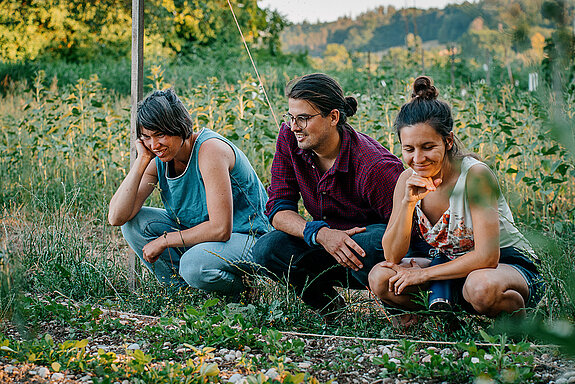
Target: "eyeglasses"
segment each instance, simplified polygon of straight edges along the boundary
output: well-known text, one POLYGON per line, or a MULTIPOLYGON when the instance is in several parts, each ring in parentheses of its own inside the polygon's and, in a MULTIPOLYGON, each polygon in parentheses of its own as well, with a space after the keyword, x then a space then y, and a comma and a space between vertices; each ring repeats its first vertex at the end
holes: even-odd
POLYGON ((285 123, 289 125, 295 123, 298 128, 303 129, 307 128, 308 120, 316 116, 321 115, 321 113, 320 113, 313 115, 302 115, 294 116, 289 113, 287 113, 282 116, 284 120, 285 123))

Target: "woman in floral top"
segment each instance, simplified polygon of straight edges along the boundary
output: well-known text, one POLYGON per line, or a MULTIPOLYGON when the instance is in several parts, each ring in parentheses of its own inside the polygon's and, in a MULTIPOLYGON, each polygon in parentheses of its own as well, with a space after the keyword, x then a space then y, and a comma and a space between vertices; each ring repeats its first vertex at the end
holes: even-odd
POLYGON ((438 93, 430 78, 421 75, 413 84, 412 100, 402 107, 394 124, 401 142, 403 159, 409 168, 402 173, 395 188, 392 214, 382 241, 386 261, 377 264, 369 274, 370 287, 377 296, 388 305, 408 309, 421 309, 421 301, 418 291, 431 289, 430 299, 443 290, 443 297, 438 299, 445 308, 457 303, 466 309, 490 316, 495 316, 502 312, 521 315, 525 313, 525 308, 536 304, 540 300, 543 282, 533 261, 536 257, 529 244, 516 228, 508 205, 500 192, 497 180, 492 171, 473 154, 463 152, 461 144, 454 136, 451 110, 448 104, 437 99, 438 93), (421 236, 429 246, 416 257, 406 257, 413 236, 421 236))

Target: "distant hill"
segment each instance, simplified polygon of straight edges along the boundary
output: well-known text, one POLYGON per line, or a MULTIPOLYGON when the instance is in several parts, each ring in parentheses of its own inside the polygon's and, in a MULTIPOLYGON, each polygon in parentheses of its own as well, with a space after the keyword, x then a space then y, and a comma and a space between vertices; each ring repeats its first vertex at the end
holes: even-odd
POLYGON ((542 0, 482 0, 475 3, 452 4, 442 9, 431 9, 425 10, 413 8, 399 9, 392 6, 380 7, 362 14, 356 18, 343 17, 334 22, 310 24, 306 22, 289 26, 283 32, 281 36, 282 49, 286 52, 299 52, 306 51, 315 56, 321 55, 329 44, 339 44, 345 46, 349 52, 379 52, 391 47, 405 45, 406 37, 409 33, 419 36, 423 43, 435 40, 440 44, 459 41, 468 31, 473 24, 485 29, 500 30, 502 25, 512 33, 514 28, 523 23, 545 26, 540 14, 542 0))

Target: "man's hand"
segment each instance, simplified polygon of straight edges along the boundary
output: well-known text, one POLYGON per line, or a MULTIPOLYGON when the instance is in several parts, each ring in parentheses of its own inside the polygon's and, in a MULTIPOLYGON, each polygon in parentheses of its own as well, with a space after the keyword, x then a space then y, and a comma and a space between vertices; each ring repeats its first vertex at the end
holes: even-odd
POLYGON ((389 279, 389 291, 395 293, 395 295, 401 295, 404 289, 410 286, 415 286, 420 285, 428 281, 425 269, 422 268, 412 259, 409 266, 405 266, 386 261, 378 264, 379 265, 393 269, 397 274, 389 279))
POLYGON ((162 252, 167 248, 166 243, 166 239, 162 236, 150 242, 143 247, 143 258, 148 262, 152 263, 156 262, 162 252))
POLYGON ((364 232, 366 228, 355 227, 347 230, 340 230, 323 227, 317 232, 316 239, 317 243, 323 246, 325 250, 333 256, 339 264, 345 267, 349 267, 355 271, 357 271, 364 266, 354 253, 355 251, 360 257, 365 257, 365 251, 350 237, 358 233, 364 232))

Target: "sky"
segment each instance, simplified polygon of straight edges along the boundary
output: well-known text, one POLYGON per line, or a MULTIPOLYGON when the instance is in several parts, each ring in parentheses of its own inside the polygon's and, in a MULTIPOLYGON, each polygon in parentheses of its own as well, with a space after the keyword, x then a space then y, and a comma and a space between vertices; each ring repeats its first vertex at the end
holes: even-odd
POLYGON ((335 21, 338 17, 345 16, 355 17, 361 13, 378 7, 384 5, 392 5, 398 8, 410 7, 425 8, 442 8, 448 4, 465 2, 461 0, 356 0, 258 0, 259 7, 274 9, 278 11, 290 21, 296 23, 302 22, 305 20, 312 23, 318 21, 324 22, 335 21))

